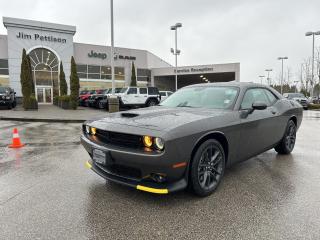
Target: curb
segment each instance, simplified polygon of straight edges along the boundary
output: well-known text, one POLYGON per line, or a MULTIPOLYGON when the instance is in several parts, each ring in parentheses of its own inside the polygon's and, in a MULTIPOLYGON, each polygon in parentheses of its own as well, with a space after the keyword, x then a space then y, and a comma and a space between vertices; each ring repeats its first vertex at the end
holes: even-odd
POLYGON ((14 121, 31 122, 45 122, 62 123, 82 123, 86 121, 87 120, 73 119, 44 119, 26 118, 22 118, 4 117, 0 117, 0 120, 14 121))

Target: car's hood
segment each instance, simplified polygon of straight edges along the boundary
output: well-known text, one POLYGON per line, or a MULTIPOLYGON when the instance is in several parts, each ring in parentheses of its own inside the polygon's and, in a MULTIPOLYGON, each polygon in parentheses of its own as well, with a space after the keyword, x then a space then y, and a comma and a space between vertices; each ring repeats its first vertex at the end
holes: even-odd
POLYGON ((193 122, 216 116, 220 116, 227 112, 224 110, 214 110, 195 108, 168 108, 160 106, 156 106, 152 107, 122 112, 114 113, 108 115, 108 117, 96 120, 95 119, 95 123, 101 127, 106 123, 124 125, 132 127, 136 127, 161 131, 168 131, 179 126, 193 122))

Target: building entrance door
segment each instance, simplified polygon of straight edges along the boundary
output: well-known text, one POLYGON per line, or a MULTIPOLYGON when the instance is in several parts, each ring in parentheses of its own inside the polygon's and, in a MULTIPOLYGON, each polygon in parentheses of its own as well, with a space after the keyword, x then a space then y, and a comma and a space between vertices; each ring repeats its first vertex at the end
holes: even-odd
POLYGON ((52 87, 36 87, 36 94, 37 100, 39 104, 52 104, 52 87))

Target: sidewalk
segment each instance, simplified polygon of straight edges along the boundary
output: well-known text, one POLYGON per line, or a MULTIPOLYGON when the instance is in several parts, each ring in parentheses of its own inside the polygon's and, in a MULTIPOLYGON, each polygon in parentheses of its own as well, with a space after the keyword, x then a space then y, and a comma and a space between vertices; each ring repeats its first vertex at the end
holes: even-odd
POLYGON ((45 122, 66 122, 81 123, 85 121, 93 118, 106 116, 109 113, 106 111, 84 107, 80 107, 76 110, 65 110, 54 105, 39 105, 38 111, 24 111, 21 105, 18 105, 17 107, 11 110, 0 109, 0 120, 28 121, 45 122))

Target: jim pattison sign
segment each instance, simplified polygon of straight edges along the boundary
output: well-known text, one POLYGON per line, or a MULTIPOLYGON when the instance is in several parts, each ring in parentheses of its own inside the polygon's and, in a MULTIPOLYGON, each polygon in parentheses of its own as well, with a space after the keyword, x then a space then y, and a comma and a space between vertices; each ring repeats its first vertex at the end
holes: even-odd
POLYGON ((62 43, 66 43, 66 39, 52 36, 53 35, 41 35, 36 33, 32 35, 30 34, 26 34, 22 32, 20 32, 15 36, 19 39, 23 39, 32 40, 32 39, 38 41, 36 40, 42 41, 55 42, 62 43))

